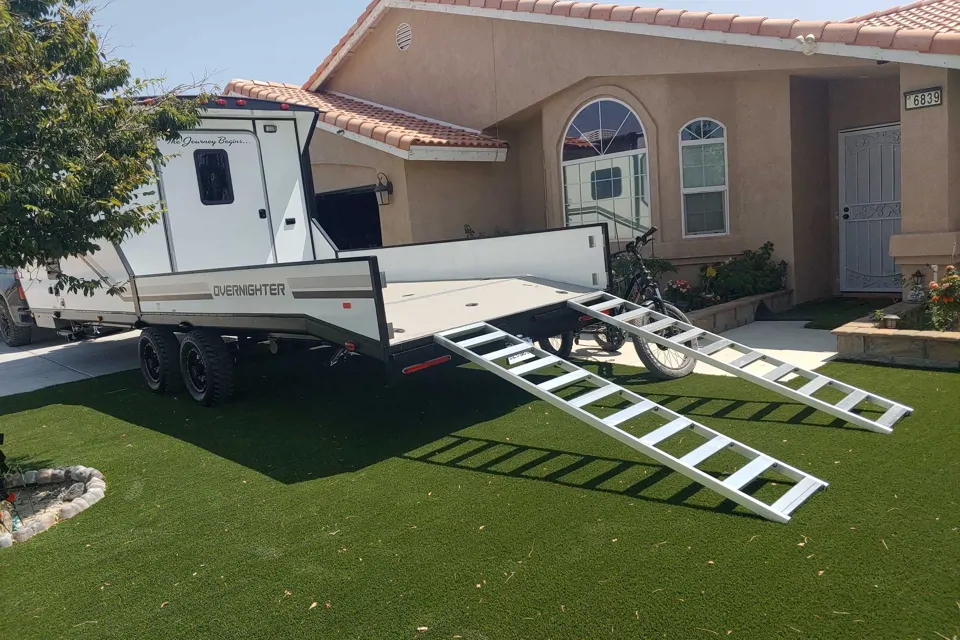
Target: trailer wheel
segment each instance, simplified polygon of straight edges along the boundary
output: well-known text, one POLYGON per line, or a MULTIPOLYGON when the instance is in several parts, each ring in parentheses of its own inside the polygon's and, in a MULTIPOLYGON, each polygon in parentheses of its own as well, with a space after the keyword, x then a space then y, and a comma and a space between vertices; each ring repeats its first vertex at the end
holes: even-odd
POLYGON ((206 406, 212 406, 228 402, 232 399, 234 388, 234 361, 227 347, 219 335, 203 330, 193 330, 186 335, 180 346, 180 368, 183 380, 190 395, 198 402, 206 406))
POLYGON ((179 356, 180 345, 176 335, 172 331, 155 327, 148 327, 141 332, 138 345, 141 372, 146 383, 150 390, 158 394, 179 391, 184 387, 180 373, 179 356))
POLYGON ((549 353, 557 356, 565 360, 569 359, 574 345, 574 332, 566 332, 557 336, 542 339, 538 341, 540 348, 549 353))

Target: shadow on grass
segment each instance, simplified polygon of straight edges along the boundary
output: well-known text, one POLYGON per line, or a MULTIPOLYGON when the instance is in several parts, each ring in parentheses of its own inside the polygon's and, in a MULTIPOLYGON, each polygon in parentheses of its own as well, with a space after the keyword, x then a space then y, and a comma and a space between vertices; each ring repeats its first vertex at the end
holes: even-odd
MULTIPOLYGON (((716 506, 691 504, 687 501, 706 487, 693 481, 668 498, 649 495, 648 491, 675 473, 671 469, 652 462, 640 462, 486 439, 458 436, 450 436, 434 443, 435 448, 424 447, 417 451, 401 455, 401 459, 438 466, 502 477, 516 478, 552 484, 558 486, 624 496, 642 501, 679 506, 697 510, 726 513, 732 515, 763 520, 759 515, 735 510, 738 505, 730 500, 724 500, 716 506), (637 471, 649 474, 623 488, 604 486, 621 476, 627 478, 638 475, 637 471), (543 469, 562 460, 564 465, 546 473, 543 469), (445 459, 444 454, 463 449, 453 458, 445 459), (495 456, 480 462, 486 455, 495 453, 495 456), (592 465, 595 469, 587 472, 592 465)), ((761 478, 746 487, 748 493, 753 494, 763 489, 768 481, 761 478)), ((725 474, 708 472, 712 476, 720 478, 725 474)))

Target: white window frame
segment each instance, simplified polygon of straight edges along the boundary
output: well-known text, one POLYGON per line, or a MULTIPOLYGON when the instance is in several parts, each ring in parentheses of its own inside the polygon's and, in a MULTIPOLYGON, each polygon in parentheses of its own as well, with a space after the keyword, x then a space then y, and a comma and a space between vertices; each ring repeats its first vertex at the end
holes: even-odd
POLYGON ((559 161, 559 172, 561 191, 561 210, 564 228, 568 227, 567 210, 566 177, 564 171, 568 164, 579 164, 602 159, 614 159, 626 156, 642 155, 645 159, 646 179, 641 181, 641 201, 650 208, 650 225, 653 226, 655 216, 650 199, 651 186, 650 149, 647 128, 636 109, 623 100, 607 94, 600 94, 583 103, 568 119, 559 143, 558 153, 559 161), (617 103, 627 108, 636 118, 639 123, 644 135, 644 148, 568 161, 563 160, 564 145, 567 133, 575 120, 584 110, 603 101, 609 101, 617 103))
POLYGON ((729 144, 727 134, 728 130, 725 124, 715 118, 705 117, 692 118, 678 130, 679 156, 679 175, 681 199, 682 223, 682 238, 690 239, 729 236, 731 232, 730 227, 729 194, 729 144), (683 180, 683 148, 690 146, 700 146, 717 143, 722 142, 724 146, 724 185, 722 189, 723 195, 724 217, 724 232, 698 233, 688 234, 687 227, 686 195, 701 193, 716 193, 722 190, 717 187, 707 187, 685 188, 683 180), (722 138, 706 139, 683 141, 683 131, 693 123, 699 121, 710 121, 723 128, 724 134, 722 138))

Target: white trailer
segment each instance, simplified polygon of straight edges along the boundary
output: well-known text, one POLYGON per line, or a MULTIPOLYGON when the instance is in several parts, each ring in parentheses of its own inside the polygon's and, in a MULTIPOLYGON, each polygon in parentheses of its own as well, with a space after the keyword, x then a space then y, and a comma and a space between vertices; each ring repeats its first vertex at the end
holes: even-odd
POLYGON ((159 394, 184 386, 195 400, 211 406, 232 396, 234 358, 228 346, 256 340, 311 339, 337 350, 333 362, 352 352, 381 360, 389 373, 400 376, 450 362, 470 361, 763 517, 784 523, 806 499, 827 486, 823 481, 614 384, 532 344, 577 328, 583 317, 611 323, 648 344, 712 363, 738 376, 866 428, 887 433, 911 409, 812 372, 804 371, 659 313, 645 302, 639 305, 605 294, 610 278, 607 225, 599 224, 509 236, 340 252, 312 216, 313 188, 307 151, 318 115, 310 109, 265 101, 223 98, 208 110, 199 129, 186 132, 178 143, 164 145, 164 153, 176 154, 161 171, 156 196, 168 205, 161 221, 145 233, 46 269, 28 269, 22 283, 38 325, 55 328, 102 325, 140 328, 141 373, 150 388, 159 394), (124 287, 123 295, 73 295, 56 290, 58 272, 124 287), (756 499, 748 489, 771 468, 794 482, 771 504, 756 499), (741 454, 748 463, 722 480, 697 467, 722 449, 741 454), (674 456, 657 445, 680 435, 704 438, 702 445, 683 456, 674 456), (877 404, 886 411, 879 420, 868 420, 853 411, 861 400, 877 404), (830 386, 848 395, 835 405, 813 397, 816 391, 830 386), (732 348, 742 355, 731 364, 715 360, 714 353, 732 348), (811 381, 798 391, 780 383, 793 374, 811 381), (759 374, 746 369, 767 360, 775 371, 759 374))

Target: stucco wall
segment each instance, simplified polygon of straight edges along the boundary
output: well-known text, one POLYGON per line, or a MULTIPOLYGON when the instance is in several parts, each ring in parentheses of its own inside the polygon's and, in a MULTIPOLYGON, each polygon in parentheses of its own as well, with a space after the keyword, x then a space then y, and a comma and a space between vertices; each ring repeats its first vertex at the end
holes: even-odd
POLYGON ((464 238, 464 225, 468 224, 477 232, 491 233, 498 229, 514 232, 523 230, 520 212, 520 178, 516 157, 508 153, 508 161, 503 163, 457 162, 407 162, 406 177, 413 242, 426 242, 464 238))
POLYGON ((794 272, 795 303, 832 296, 836 283, 836 271, 833 267, 836 247, 830 240, 833 236, 832 227, 837 225, 832 213, 830 194, 830 166, 826 159, 830 149, 829 110, 829 84, 823 80, 804 78, 793 78, 791 82, 791 114, 794 264, 790 267, 794 272))
POLYGON ((328 82, 326 88, 474 128, 483 128, 523 110, 591 76, 629 76, 815 68, 863 64, 854 60, 820 55, 808 57, 789 52, 670 39, 478 17, 459 16, 423 11, 392 9, 328 82), (396 27, 406 21, 413 29, 412 47, 402 53, 396 46, 396 27))
POLYGON ((629 78, 600 78, 584 82, 543 103, 543 154, 547 192, 547 205, 552 226, 563 226, 563 213, 560 144, 571 117, 585 103, 603 96, 617 98, 632 107, 644 124, 649 152, 651 202, 654 223, 661 229, 656 253, 681 263, 720 260, 748 249, 756 249, 769 239, 776 244, 777 258, 793 263, 792 186, 790 132, 790 85, 788 73, 774 72, 743 75, 633 77, 629 78), (691 120, 706 117, 716 119, 727 127, 730 235, 704 238, 683 238, 679 162, 679 131, 691 120))
POLYGON ((310 154, 315 192, 320 193, 376 184, 378 173, 384 173, 394 185, 394 192, 391 198, 391 204, 380 208, 382 238, 385 245, 405 244, 413 241, 405 166, 405 160, 334 134, 318 130, 311 141, 310 154))

